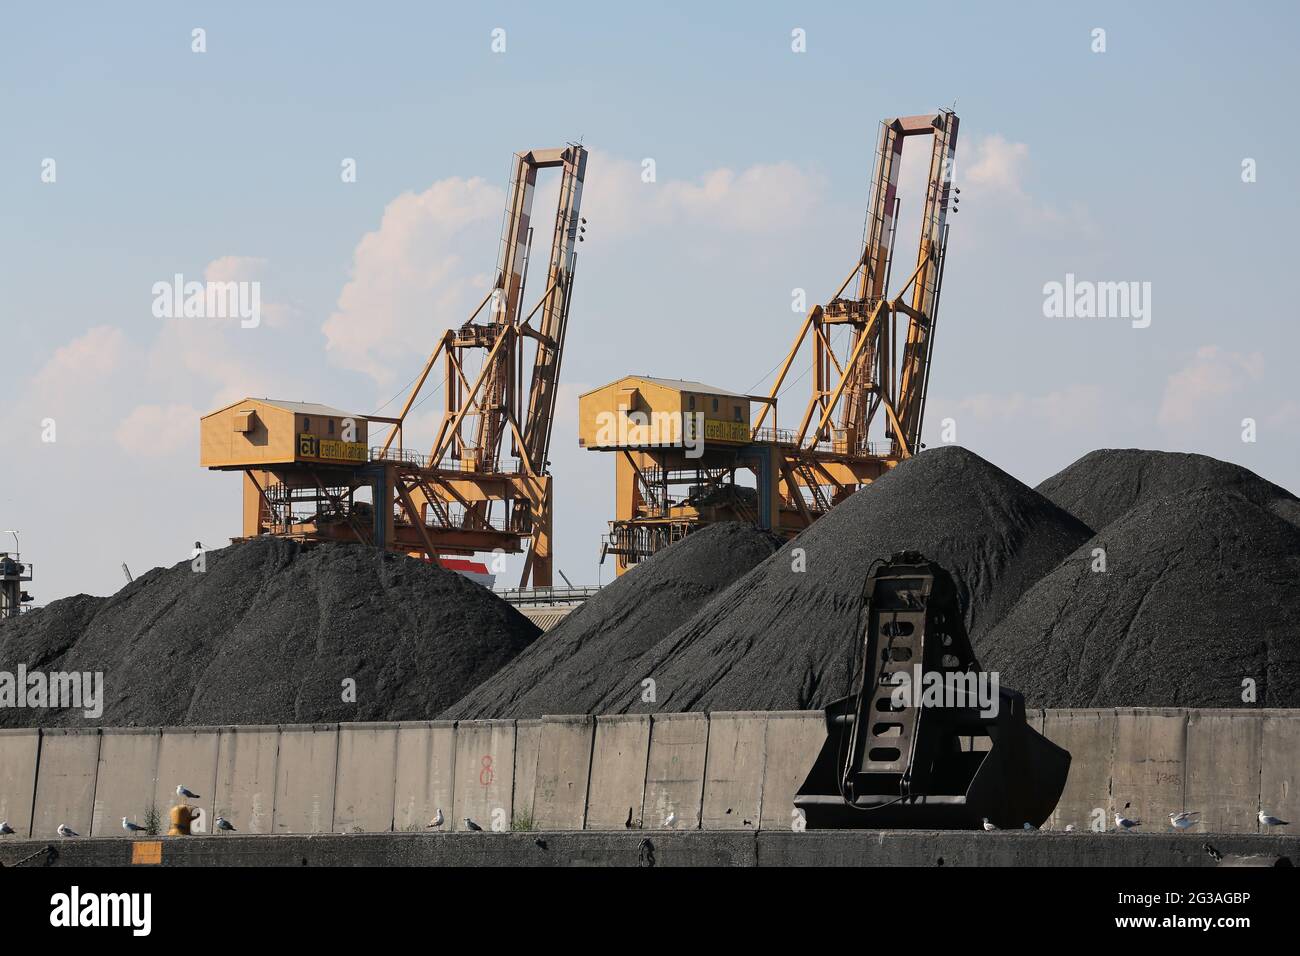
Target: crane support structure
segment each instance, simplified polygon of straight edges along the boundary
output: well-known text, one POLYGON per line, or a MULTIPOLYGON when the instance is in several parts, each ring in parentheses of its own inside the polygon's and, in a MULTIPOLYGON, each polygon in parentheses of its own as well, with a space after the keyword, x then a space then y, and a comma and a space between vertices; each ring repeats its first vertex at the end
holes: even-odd
POLYGON ((548 457, 579 244, 585 231, 580 209, 588 152, 578 144, 519 152, 514 158, 494 283, 464 323, 443 333, 421 369, 397 417, 357 416, 326 406, 248 399, 202 418, 201 464, 212 469, 244 470, 244 537, 276 534, 311 540, 353 540, 437 561, 439 556, 491 551, 527 553, 520 583, 546 588, 552 584, 553 490, 548 457), (559 169, 561 180, 543 291, 531 309, 524 311, 533 242, 532 208, 539 171, 559 169), (429 454, 406 449, 403 428, 431 374, 442 364, 444 408, 429 454), (391 425, 381 446, 367 446, 367 425, 391 425), (356 500, 356 491, 369 487, 371 502, 356 500))
MULTIPOLYGON (((803 343, 812 340, 813 392, 796 434, 796 451, 813 451, 825 441, 853 456, 902 460, 919 450, 933 339, 941 286, 959 119, 946 109, 937 114, 895 118, 882 123, 862 251, 857 264, 825 307, 813 305, 768 396, 775 401, 803 343), (898 202, 897 187, 904 143, 909 136, 933 136, 915 267, 905 283, 891 298, 887 292, 892 263, 898 202), (840 324, 851 329, 847 358, 842 365, 831 348, 831 332, 840 324), (872 425, 882 418, 889 450, 881 454, 870 439, 872 425), (856 279, 856 295, 843 295, 856 279)), ((754 429, 757 435, 768 411, 765 407, 754 429)))
POLYGON ((882 121, 861 251, 853 267, 828 302, 811 306, 765 397, 741 395, 701 383, 631 375, 580 398, 580 443, 591 449, 617 452, 617 509, 603 553, 616 555, 620 572, 697 527, 718 521, 749 521, 791 537, 850 494, 919 451, 947 241, 947 212, 956 202, 952 180, 959 121, 951 110, 882 121), (904 143, 919 136, 932 138, 915 264, 900 288, 890 293, 899 203, 898 191, 904 143), (778 399, 802 354, 808 354, 812 391, 795 428, 783 430, 777 422, 778 399), (678 435, 703 441, 664 440, 661 427, 647 436, 640 424, 678 415, 678 435), (743 436, 707 416, 721 406, 749 424, 743 436), (754 473, 754 486, 736 485, 738 469, 754 473), (849 330, 844 352, 838 356, 832 342, 849 330), (685 485, 688 493, 673 495, 672 485, 685 485), (600 427, 621 415, 619 428, 600 427))
POLYGON ((444 334, 414 385, 378 457, 387 461, 398 438, 398 462, 405 462, 400 443, 404 422, 440 356, 445 364, 444 414, 430 454, 412 474, 399 466, 394 477, 416 523, 428 533, 432 550, 459 553, 480 549, 464 544, 465 532, 490 536, 497 530, 514 539, 503 549, 521 552, 524 539, 531 540, 520 583, 541 587, 552 585, 553 500, 548 455, 576 264, 576 246, 582 239, 581 199, 588 151, 572 143, 564 148, 532 150, 515 155, 494 286, 463 325, 444 334), (533 242, 532 209, 538 172, 555 167, 562 173, 544 290, 530 312, 522 312, 533 242), (482 354, 477 374, 471 382, 469 355, 482 354), (523 376, 531 350, 531 371, 525 391, 523 376), (508 439, 513 461, 502 454, 508 439), (488 309, 487 321, 476 321, 488 309))

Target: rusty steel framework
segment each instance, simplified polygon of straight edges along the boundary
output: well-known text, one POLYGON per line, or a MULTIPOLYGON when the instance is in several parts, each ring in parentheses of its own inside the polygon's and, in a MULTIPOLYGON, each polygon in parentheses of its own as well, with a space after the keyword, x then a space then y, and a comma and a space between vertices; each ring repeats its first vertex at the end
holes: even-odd
POLYGON ((520 584, 552 585, 553 492, 548 457, 576 263, 576 247, 585 229, 579 212, 588 151, 573 143, 562 148, 529 150, 515 155, 495 282, 465 323, 442 334, 395 419, 370 418, 394 425, 373 459, 385 466, 395 505, 393 526, 384 537, 436 559, 438 554, 496 550, 519 552, 530 542, 520 584), (533 241, 532 208, 538 171, 555 168, 562 171, 544 292, 528 313, 522 312, 533 241), (440 357, 445 371, 443 416, 429 455, 411 455, 403 446, 404 423, 440 357), (470 358, 483 357, 475 373, 470 358))
POLYGON ((688 459, 679 447, 626 448, 617 461, 619 480, 618 510, 601 553, 617 556, 619 573, 697 527, 721 521, 748 521, 791 538, 864 484, 872 482, 919 450, 947 242, 947 214, 957 203, 952 178, 959 120, 951 110, 882 121, 861 251, 852 269, 826 305, 814 305, 808 312, 766 396, 746 396, 764 407, 752 423, 748 445, 709 445, 701 459, 688 459), (904 143, 911 138, 932 137, 915 265, 898 291, 890 293, 899 203, 898 189, 904 143), (777 428, 778 397, 802 376, 787 383, 793 366, 809 351, 812 391, 796 428, 777 428), (738 469, 753 471, 758 485, 752 490, 734 486, 738 469), (837 356, 832 340, 839 328, 848 328, 847 351, 837 356), (693 490, 687 498, 669 499, 669 487, 684 484, 693 490))
POLYGON ((952 111, 882 121, 862 251, 857 263, 827 304, 811 307, 773 383, 768 399, 753 428, 755 442, 771 434, 781 449, 779 493, 783 510, 799 512, 795 529, 919 450, 929 378, 931 352, 943 275, 955 153, 959 121, 952 111), (920 136, 933 137, 915 267, 904 285, 892 296, 887 292, 892 268, 898 204, 898 180, 905 140, 920 136), (812 391, 797 429, 791 434, 763 430, 764 422, 805 342, 811 346, 812 391), (847 357, 841 363, 830 340, 837 325, 850 329, 847 357), (879 423, 884 442, 872 440, 873 426, 879 423), (856 293, 844 295, 856 279, 856 293))

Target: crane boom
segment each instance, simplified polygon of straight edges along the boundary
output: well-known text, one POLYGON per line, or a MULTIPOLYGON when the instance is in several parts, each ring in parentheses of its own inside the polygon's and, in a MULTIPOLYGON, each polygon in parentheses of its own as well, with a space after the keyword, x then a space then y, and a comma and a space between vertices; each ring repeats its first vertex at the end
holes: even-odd
MULTIPOLYGON (((568 295, 579 233, 579 214, 587 151, 580 146, 572 145, 561 148, 529 150, 515 155, 492 302, 492 320, 497 335, 506 327, 535 339, 537 347, 528 397, 528 418, 519 415, 523 397, 518 379, 522 357, 517 349, 504 349, 495 357, 486 382, 473 445, 473 456, 483 470, 494 470, 499 464, 501 443, 512 416, 527 437, 524 447, 530 459, 539 464, 545 460, 554 410, 554 390, 567 315, 568 295), (541 306, 542 318, 536 329, 519 322, 532 232, 531 217, 538 170, 557 167, 563 169, 546 285, 541 306)), ((495 335, 485 336, 484 342, 494 341, 495 335)))

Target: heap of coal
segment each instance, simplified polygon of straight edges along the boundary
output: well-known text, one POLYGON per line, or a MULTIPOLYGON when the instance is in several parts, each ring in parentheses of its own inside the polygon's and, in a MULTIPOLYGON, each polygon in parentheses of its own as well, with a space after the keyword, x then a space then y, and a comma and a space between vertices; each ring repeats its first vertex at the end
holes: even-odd
POLYGON ((1144 501, 1113 522, 1032 587, 977 648, 984 669, 1000 671, 1004 683, 1022 692, 1030 705, 1054 707, 1165 706, 1202 707, 1299 707, 1300 697, 1300 529, 1249 498, 1234 482, 1229 489, 1204 487, 1144 501))
POLYGON ((917 550, 949 571, 957 583, 969 633, 977 642, 1034 582, 1092 536, 1090 528, 969 450, 949 446, 921 453, 844 501, 625 669, 624 677, 590 710, 602 712, 811 709, 849 693, 858 640, 856 630, 864 581, 872 562, 903 550, 917 550), (642 701, 645 679, 654 680, 655 702, 642 701))
POLYGON ((1288 491, 1267 481, 1244 467, 1202 455, 1135 449, 1100 449, 1089 453, 1037 486, 1037 491, 1096 530, 1100 530, 1135 506, 1158 498, 1177 495, 1201 487, 1215 487, 1225 491, 1234 491, 1299 525, 1300 502, 1288 491))
MULTIPOLYGON (((0 669, 14 674, 21 663, 30 672, 103 672, 104 711, 96 726, 279 723, 429 719, 522 652, 540 634, 535 625, 487 590, 460 575, 410 558, 350 545, 303 546, 283 539, 262 538, 205 554, 206 569, 197 573, 188 562, 146 573, 110 598, 74 597, 0 624, 0 669), (347 680, 355 681, 355 702, 345 700, 347 680)), ((2 707, 0 726, 81 726, 87 723, 81 711, 2 707)))
POLYGON ((775 552, 782 543, 778 537, 743 524, 725 523, 706 527, 677 542, 630 570, 571 613, 561 624, 442 715, 447 719, 532 718, 548 714, 588 713, 613 689, 620 686, 630 664, 714 597, 775 552))

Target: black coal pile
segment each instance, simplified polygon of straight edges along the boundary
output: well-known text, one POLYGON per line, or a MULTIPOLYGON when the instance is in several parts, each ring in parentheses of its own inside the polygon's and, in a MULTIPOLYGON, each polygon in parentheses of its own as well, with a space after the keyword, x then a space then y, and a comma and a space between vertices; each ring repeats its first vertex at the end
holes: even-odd
POLYGON ((1300 502, 1288 491, 1267 481, 1244 467, 1203 455, 1135 449, 1100 449, 1089 453, 1037 486, 1037 491, 1096 530, 1100 530, 1134 507, 1148 501, 1187 492, 1200 487, 1214 487, 1226 491, 1234 491, 1295 523, 1300 523, 1300 502))
POLYGON ((627 668, 622 679, 594 709, 598 712, 807 709, 821 707, 850 690, 862 588, 872 562, 904 550, 916 550, 942 565, 956 580, 967 624, 978 651, 978 640, 1042 576, 1092 535, 1090 528, 969 450, 951 446, 923 452, 844 501, 627 668), (655 702, 642 701, 642 680, 654 679, 655 702))
MULTIPOLYGON (((520 653, 540 634, 536 626, 487 590, 457 574, 408 558, 351 545, 304 546, 280 539, 262 538, 206 554, 206 570, 195 572, 189 562, 145 574, 110 598, 73 597, 0 624, 0 671, 103 672, 104 708, 98 726, 395 720, 430 719, 520 653), (355 681, 355 702, 344 701, 347 680, 355 681)), ((0 707, 0 726, 79 726, 87 723, 80 709, 36 709, 0 707)))
POLYGON ((1237 490, 1205 487, 1145 501, 1112 523, 1031 588, 978 647, 982 666, 1000 672, 1004 683, 1024 693, 1030 705, 1057 707, 1161 706, 1208 707, 1299 707, 1300 699, 1300 530, 1237 490), (1253 687, 1253 700, 1242 696, 1253 687))
POLYGON ((442 715, 447 719, 531 718, 549 714, 589 713, 613 689, 620 686, 630 664, 725 589, 779 549, 782 539, 740 523, 711 525, 684 538, 632 569, 575 610, 556 628, 442 715))

